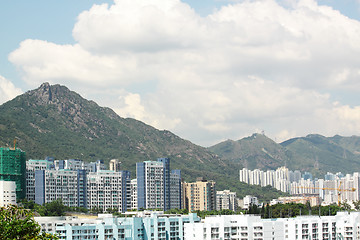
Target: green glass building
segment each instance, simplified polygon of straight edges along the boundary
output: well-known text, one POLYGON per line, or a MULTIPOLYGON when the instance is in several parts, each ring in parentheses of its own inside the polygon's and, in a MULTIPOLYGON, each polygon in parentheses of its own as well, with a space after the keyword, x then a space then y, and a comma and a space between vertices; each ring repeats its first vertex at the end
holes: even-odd
POLYGON ((0 148, 0 180, 9 181, 14 181, 16 184, 16 194, 17 200, 26 198, 26 157, 25 152, 18 148, 0 148))

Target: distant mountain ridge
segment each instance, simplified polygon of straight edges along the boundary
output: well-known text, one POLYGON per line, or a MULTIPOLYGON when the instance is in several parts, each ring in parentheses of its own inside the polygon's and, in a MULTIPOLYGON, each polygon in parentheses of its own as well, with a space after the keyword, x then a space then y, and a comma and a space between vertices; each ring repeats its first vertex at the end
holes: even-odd
POLYGON ((182 139, 168 131, 161 131, 134 119, 120 117, 111 109, 98 106, 95 102, 84 99, 78 94, 63 86, 44 83, 37 89, 28 92, 0 106, 0 127, 1 133, 0 144, 3 145, 11 142, 14 137, 18 138, 19 145, 25 148, 29 158, 42 158, 46 156, 54 155, 58 158, 76 158, 90 160, 118 158, 124 160, 123 164, 128 165, 126 159, 137 161, 150 160, 162 156, 166 156, 176 159, 185 159, 204 164, 224 164, 221 160, 204 148, 182 139))
POLYGON ((275 169, 281 166, 286 166, 292 170, 308 171, 318 176, 321 176, 328 171, 333 172, 341 171, 345 173, 351 173, 356 171, 360 171, 360 137, 354 136, 348 137, 344 137, 337 135, 333 137, 326 137, 316 134, 310 134, 305 137, 293 138, 285 141, 279 144, 262 134, 253 134, 252 136, 235 141, 228 140, 215 145, 208 149, 222 158, 234 163, 238 163, 250 169, 275 169))
POLYGON ((156 129, 142 122, 129 118, 122 118, 109 108, 98 106, 95 102, 86 100, 76 93, 64 86, 45 83, 38 88, 27 92, 0 106, 0 146, 5 146, 12 143, 14 138, 18 139, 18 146, 27 153, 27 159, 42 159, 46 156, 52 156, 58 159, 76 158, 91 162, 102 158, 106 162, 114 158, 120 159, 122 163, 122 169, 131 171, 132 177, 135 178, 135 163, 147 160, 155 160, 160 157, 171 157, 171 169, 182 169, 182 175, 186 181, 191 181, 199 177, 203 177, 216 181, 219 190, 229 189, 241 195, 252 193, 260 197, 268 196, 269 200, 280 194, 271 189, 262 189, 258 187, 250 187, 243 183, 239 183, 238 174, 241 164, 231 162, 222 159, 205 148, 194 144, 177 136, 169 131, 156 129))

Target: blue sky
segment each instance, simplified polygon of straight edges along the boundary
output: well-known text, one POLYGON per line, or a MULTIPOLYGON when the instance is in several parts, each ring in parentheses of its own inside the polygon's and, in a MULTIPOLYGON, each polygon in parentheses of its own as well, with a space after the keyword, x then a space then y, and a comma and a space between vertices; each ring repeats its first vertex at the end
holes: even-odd
POLYGON ((161 129, 167 129, 200 145, 208 146, 226 139, 236 139, 264 130, 266 134, 278 141, 310 133, 352 135, 360 135, 360 108, 358 104, 360 67, 357 59, 360 22, 360 3, 355 0, 285 0, 276 2, 272 0, 245 1, 205 0, 167 0, 134 1, 119 0, 115 5, 113 1, 66 0, 62 1, 14 1, 1 2, 0 15, 1 42, 0 52, 0 104, 23 92, 35 88, 45 81, 62 84, 97 102, 101 105, 111 107, 121 116, 135 118, 161 129), (105 2, 109 7, 95 7, 105 2))
MULTIPOLYGON (((82 11, 90 9, 93 4, 101 4, 103 3, 112 4, 113 0, 76 0, 78 1, 66 0, 59 1, 53 0, 39 0, 35 1, 17 0, 12 1, 5 1, 1 3, 0 14, 1 21, 0 26, 2 38, 0 48, 0 74, 5 75, 19 85, 17 86, 27 91, 27 86, 21 86, 21 79, 13 65, 8 60, 8 54, 18 47, 20 42, 28 38, 45 40, 60 44, 72 44, 75 42, 72 36, 72 30, 77 17, 82 11)), ((360 20, 360 11, 359 2, 355 0, 320 0, 318 4, 328 5, 339 11, 348 17, 360 20)), ((204 17, 222 6, 230 4, 236 1, 216 0, 185 0, 184 2, 188 4, 204 17)))

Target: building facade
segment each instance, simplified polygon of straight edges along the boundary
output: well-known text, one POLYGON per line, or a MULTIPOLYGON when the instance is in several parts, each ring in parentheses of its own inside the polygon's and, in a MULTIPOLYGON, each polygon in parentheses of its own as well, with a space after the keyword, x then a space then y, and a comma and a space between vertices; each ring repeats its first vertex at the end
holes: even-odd
POLYGON ((242 208, 245 209, 249 209, 252 205, 259 206, 258 198, 254 196, 248 195, 244 197, 243 200, 242 208))
POLYGON ((306 239, 329 240, 335 240, 339 239, 354 240, 360 238, 360 212, 340 212, 333 216, 299 216, 295 218, 261 219, 260 216, 248 215, 236 215, 208 216, 200 222, 184 225, 185 239, 203 239, 208 240, 212 239, 235 240, 246 240, 250 239, 265 240, 287 240, 306 239))
POLYGON ((27 196, 28 200, 32 200, 41 205, 61 198, 64 205, 74 207, 96 208, 103 211, 116 209, 122 213, 131 207, 130 188, 130 171, 117 171, 104 170, 105 167, 102 160, 92 163, 85 164, 82 160, 73 159, 65 160, 54 160, 49 158, 44 160, 31 160, 27 162, 27 183, 28 187, 27 196))
POLYGON ((27 161, 26 162, 26 199, 30 201, 35 201, 35 171, 38 170, 54 169, 54 163, 53 159, 48 159, 48 158, 44 160, 35 160, 31 159, 27 161))
POLYGON ((17 199, 24 199, 26 196, 26 156, 25 152, 15 146, 14 148, 0 148, 0 180, 7 181, 12 181, 16 183, 16 195, 17 199))
POLYGON ((109 170, 102 170, 97 172, 92 172, 87 175, 87 207, 90 209, 95 208, 102 209, 105 213, 108 209, 112 209, 121 212, 125 212, 126 210, 131 208, 130 195, 130 171, 122 171, 116 172, 109 170))
POLYGON ((113 159, 109 161, 109 170, 116 172, 119 172, 121 169, 121 164, 120 160, 116 159, 113 159))
POLYGON ((181 174, 180 170, 176 170, 170 171, 170 158, 160 158, 155 161, 149 161, 139 162, 136 164, 137 186, 137 205, 138 209, 157 209, 168 210, 174 207, 175 208, 181 207, 181 174))
POLYGON ((216 209, 219 210, 227 209, 229 210, 236 211, 237 209, 237 203, 236 192, 230 192, 230 190, 224 190, 222 191, 217 191, 216 194, 216 209))
POLYGON ((208 181, 199 177, 196 182, 190 183, 183 183, 183 189, 185 201, 184 207, 191 212, 193 212, 198 210, 202 211, 206 210, 209 211, 216 210, 216 191, 215 187, 216 183, 213 181, 208 181))
POLYGON ((5 207, 9 205, 17 205, 16 198, 16 183, 13 181, 6 181, 0 180, 0 207, 5 207))
POLYGON ((131 206, 131 210, 136 210, 138 209, 137 202, 137 179, 132 179, 130 183, 130 190, 131 206))
POLYGON ((181 174, 181 170, 172 170, 170 174, 170 209, 183 209, 182 194, 182 189, 181 174))
POLYGON ((102 240, 109 239, 118 240, 122 239, 141 240, 178 240, 184 238, 184 229, 183 227, 185 223, 191 223, 199 222, 200 218, 196 214, 182 215, 171 215, 163 214, 160 212, 142 212, 135 215, 136 216, 122 218, 118 217, 114 217, 110 214, 100 214, 95 218, 60 217, 35 217, 35 221, 37 221, 41 227, 42 231, 54 233, 58 234, 59 239, 73 240, 74 239, 95 239, 102 240))
POLYGON ((81 169, 75 170, 62 169, 58 170, 53 169, 49 170, 35 170, 35 203, 42 205, 46 203, 61 199, 65 206, 74 207, 87 207, 87 197, 86 192, 87 186, 86 171, 81 169))

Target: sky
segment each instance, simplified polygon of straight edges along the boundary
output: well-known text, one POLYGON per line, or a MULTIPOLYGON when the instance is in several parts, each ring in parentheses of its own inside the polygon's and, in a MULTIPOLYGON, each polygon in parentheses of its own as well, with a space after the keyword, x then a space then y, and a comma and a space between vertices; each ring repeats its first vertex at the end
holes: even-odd
POLYGON ((196 144, 207 147, 228 139, 237 140, 255 133, 264 133, 277 142, 314 133, 330 136, 338 134, 343 136, 360 135, 360 0, 354 0, 131 0, 61 0, 39 0, 35 1, 13 0, 0 3, 0 104, 12 99, 18 95, 38 87, 45 82, 64 85, 87 99, 96 101, 100 106, 111 108, 122 117, 134 118, 159 129, 166 129, 196 144))

